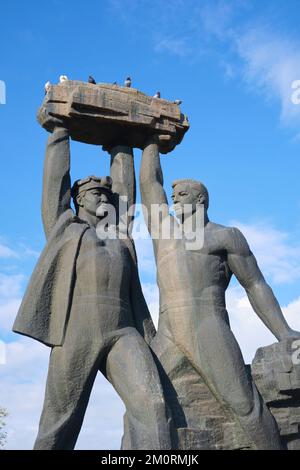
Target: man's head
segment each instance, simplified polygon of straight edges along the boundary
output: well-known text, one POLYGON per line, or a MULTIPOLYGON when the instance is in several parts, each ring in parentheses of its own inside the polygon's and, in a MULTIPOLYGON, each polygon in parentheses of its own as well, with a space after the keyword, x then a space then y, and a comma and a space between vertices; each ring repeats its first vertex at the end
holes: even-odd
POLYGON ((103 177, 89 176, 89 177, 76 181, 72 188, 72 195, 77 215, 81 208, 89 214, 93 216, 103 217, 107 212, 107 206, 110 204, 114 205, 114 200, 112 190, 112 181, 109 176, 103 177))
POLYGON ((206 187, 201 182, 191 179, 178 179, 173 182, 172 187, 173 189, 172 198, 176 215, 181 216, 184 210, 184 205, 190 205, 193 213, 197 210, 197 205, 203 204, 206 211, 209 205, 209 195, 206 187))

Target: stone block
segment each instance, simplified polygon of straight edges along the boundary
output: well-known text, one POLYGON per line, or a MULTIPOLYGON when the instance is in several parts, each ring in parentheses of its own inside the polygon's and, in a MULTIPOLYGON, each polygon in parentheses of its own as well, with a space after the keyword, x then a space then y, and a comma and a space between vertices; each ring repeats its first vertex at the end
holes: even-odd
POLYGON ((295 348, 292 340, 287 340, 264 347, 258 349, 252 364, 252 376, 263 398, 276 420, 283 440, 287 445, 289 449, 300 450, 300 382, 299 378, 300 372, 300 363, 295 362, 295 348))
POLYGON ((51 133, 53 125, 49 116, 53 116, 64 120, 72 139, 91 144, 102 145, 105 149, 117 145, 127 145, 138 148, 143 148, 148 135, 155 133, 160 134, 160 153, 167 153, 173 150, 182 140, 185 133, 189 127, 187 117, 182 114, 178 105, 165 99, 151 97, 134 88, 129 88, 116 85, 102 84, 93 84, 70 80, 55 85, 51 85, 37 116, 40 124, 51 133))

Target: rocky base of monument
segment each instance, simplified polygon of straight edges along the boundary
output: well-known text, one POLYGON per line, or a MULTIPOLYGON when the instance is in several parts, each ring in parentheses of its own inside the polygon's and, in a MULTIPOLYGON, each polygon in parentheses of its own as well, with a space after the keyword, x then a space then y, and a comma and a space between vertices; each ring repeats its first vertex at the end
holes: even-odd
POLYGON ((176 429, 173 438, 173 448, 177 448, 183 450, 207 449, 214 450, 221 450, 230 449, 234 450, 243 449, 251 449, 251 446, 239 425, 235 420, 231 412, 220 404, 211 392, 206 384, 192 366, 187 359, 183 359, 181 363, 173 370, 168 370, 168 379, 164 381, 164 387, 168 397, 168 403, 172 411, 173 422, 176 429))
POLYGON ((259 390, 263 398, 276 420, 279 427, 282 438, 288 449, 293 450, 300 450, 300 351, 300 341, 294 342, 294 347, 298 342, 298 352, 293 348, 293 341, 283 341, 269 346, 258 349, 252 364, 252 375, 259 390))
MULTIPOLYGON (((183 360, 179 367, 168 371, 169 381, 166 385, 170 399, 169 404, 172 409, 176 431, 173 445, 183 450, 205 449, 224 450, 253 449, 251 445, 240 426, 230 411, 218 402, 205 383, 187 360, 183 360)), ((251 367, 247 366, 262 396, 276 420, 278 424, 284 445, 289 449, 293 450, 300 449, 300 364, 293 363, 293 352, 295 358, 295 352, 292 348, 292 342, 283 341, 258 349, 251 367)))

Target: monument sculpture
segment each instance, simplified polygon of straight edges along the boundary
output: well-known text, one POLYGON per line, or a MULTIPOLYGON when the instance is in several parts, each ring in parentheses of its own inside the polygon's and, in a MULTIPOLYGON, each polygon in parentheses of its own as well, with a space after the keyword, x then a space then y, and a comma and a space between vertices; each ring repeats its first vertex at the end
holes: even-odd
POLYGON ((114 387, 126 406, 122 449, 265 449, 300 448, 300 365, 296 367, 290 360, 291 343, 300 338, 300 333, 290 328, 271 289, 266 282, 244 237, 238 229, 225 227, 211 222, 208 217, 209 195, 203 183, 190 178, 174 181, 172 197, 176 216, 171 215, 164 187, 159 153, 170 153, 182 140, 190 124, 179 108, 181 102, 162 99, 159 91, 152 98, 131 87, 131 78, 127 78, 124 86, 96 83, 92 76, 86 84, 62 76, 59 85, 46 84, 46 96, 38 114, 38 122, 51 134, 48 141, 44 170, 42 214, 47 243, 30 281, 14 325, 14 331, 32 337, 52 348, 43 410, 35 449, 74 449, 96 374, 100 370, 114 387), (225 292, 233 274, 246 291, 253 309, 280 342, 258 351, 251 368, 245 365, 239 346, 231 330, 225 302, 225 292), (160 296, 160 314, 157 334, 142 292, 134 244, 131 234, 136 194, 133 147, 141 148, 140 188, 145 217, 153 243, 160 296), (101 146, 111 155, 110 177, 90 176, 75 182, 71 189, 70 174, 70 139, 101 146), (112 207, 116 218, 108 218, 112 207), (196 236, 196 244, 191 241, 191 235, 196 236))
MULTIPOLYGON (((33 274, 13 327, 14 331, 34 338, 52 347, 44 404, 35 449, 73 449, 75 445, 82 423, 94 380, 99 369, 113 385, 126 406, 126 428, 130 436, 131 449, 170 449, 169 424, 162 389, 156 367, 148 345, 155 332, 150 315, 141 290, 133 241, 130 237, 99 239, 96 230, 97 223, 106 215, 108 204, 116 206, 118 197, 125 196, 130 207, 135 203, 135 180, 132 150, 125 146, 123 138, 111 129, 110 141, 101 142, 110 148, 111 158, 111 177, 100 177, 91 176, 75 182, 71 191, 69 135, 76 124, 76 118, 62 116, 48 103, 51 93, 50 88, 39 114, 39 121, 53 132, 48 139, 44 171, 42 214, 47 243, 33 274), (71 208, 71 193, 73 197, 76 214, 71 208)), ((93 84, 82 84, 78 94, 82 99, 84 86, 89 108, 90 88, 94 91, 93 84)), ((86 130, 83 125, 76 133, 78 139, 86 142, 86 130)), ((61 95, 66 87, 65 82, 53 88, 61 95)), ((102 128, 103 122, 96 121, 95 117, 88 122, 93 122, 96 130, 102 128)), ((76 96, 77 84, 67 83, 73 88, 72 100, 76 96)), ((110 112, 110 127, 114 128, 110 112)), ((126 449, 126 439, 122 446, 126 449)))

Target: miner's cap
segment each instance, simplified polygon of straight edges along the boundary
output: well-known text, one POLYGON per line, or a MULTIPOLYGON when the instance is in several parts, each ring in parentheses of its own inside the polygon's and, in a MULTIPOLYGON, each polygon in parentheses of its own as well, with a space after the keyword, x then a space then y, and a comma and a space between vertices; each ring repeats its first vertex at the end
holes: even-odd
POLYGON ((90 176, 83 179, 77 180, 74 184, 72 188, 72 197, 74 197, 78 196, 81 192, 93 189, 104 189, 108 191, 112 191, 112 180, 110 176, 99 177, 95 176, 90 176))

